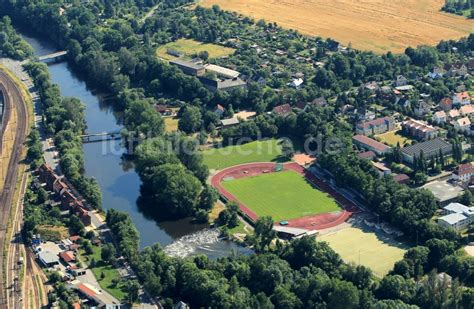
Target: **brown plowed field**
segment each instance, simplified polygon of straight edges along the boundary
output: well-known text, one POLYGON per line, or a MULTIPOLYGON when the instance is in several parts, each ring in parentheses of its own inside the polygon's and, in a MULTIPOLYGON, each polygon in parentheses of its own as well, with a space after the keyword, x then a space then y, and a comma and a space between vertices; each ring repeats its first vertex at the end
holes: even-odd
POLYGON ((241 13, 259 19, 275 22, 284 27, 298 30, 302 33, 315 36, 330 37, 346 45, 350 42, 354 48, 384 53, 388 51, 403 52, 406 47, 424 44, 434 45, 444 39, 456 39, 474 32, 474 21, 459 16, 439 12, 445 0, 308 0, 202 0, 201 5, 206 6, 218 5, 224 9, 241 13))

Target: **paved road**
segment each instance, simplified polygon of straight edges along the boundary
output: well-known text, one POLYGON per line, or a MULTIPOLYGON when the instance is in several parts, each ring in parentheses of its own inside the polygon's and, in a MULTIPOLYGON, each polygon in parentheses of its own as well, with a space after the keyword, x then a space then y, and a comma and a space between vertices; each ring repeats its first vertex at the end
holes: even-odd
POLYGON ((11 106, 15 106, 17 113, 17 125, 16 132, 6 178, 4 190, 0 194, 0 224, 1 228, 0 235, 0 308, 7 308, 7 291, 4 280, 5 276, 4 271, 6 268, 4 257, 3 259, 6 237, 6 229, 9 218, 18 176, 18 165, 21 158, 21 154, 26 137, 28 133, 28 114, 26 104, 19 90, 16 85, 4 71, 0 71, 0 87, 4 87, 5 98, 5 102, 11 106))

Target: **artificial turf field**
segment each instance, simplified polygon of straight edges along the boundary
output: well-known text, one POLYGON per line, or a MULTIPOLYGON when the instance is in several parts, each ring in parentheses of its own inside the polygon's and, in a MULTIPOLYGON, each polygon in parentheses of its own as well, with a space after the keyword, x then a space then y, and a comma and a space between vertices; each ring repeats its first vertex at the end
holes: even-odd
POLYGON ((331 248, 339 254, 345 262, 350 262, 363 265, 370 268, 377 276, 382 277, 388 273, 393 267, 396 262, 402 259, 404 254, 409 247, 394 240, 381 232, 366 230, 356 227, 349 227, 333 233, 320 236, 316 239, 328 242, 331 248))
POLYGON ((278 140, 274 139, 267 140, 255 141, 241 145, 229 146, 221 148, 213 148, 202 151, 204 162, 208 167, 210 169, 214 169, 218 170, 237 165, 256 162, 272 162, 279 161, 281 154, 281 147, 278 140))
POLYGON ((341 210, 334 199, 327 194, 313 187, 303 176, 292 170, 289 170, 280 172, 270 173, 230 180, 224 180, 221 184, 224 188, 232 194, 242 203, 259 216, 271 216, 274 221, 288 220, 307 216, 331 212, 341 210))

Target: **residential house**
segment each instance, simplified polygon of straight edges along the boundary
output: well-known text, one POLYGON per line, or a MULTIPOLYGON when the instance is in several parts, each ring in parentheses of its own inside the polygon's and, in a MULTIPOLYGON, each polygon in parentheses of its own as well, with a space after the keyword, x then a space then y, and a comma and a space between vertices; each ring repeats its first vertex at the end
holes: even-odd
POLYGON ((293 79, 291 83, 288 85, 291 87, 297 89, 301 87, 304 82, 305 81, 301 78, 295 78, 297 79, 293 79))
POLYGON ((234 118, 225 119, 221 120, 221 124, 222 128, 228 128, 239 124, 240 122, 238 118, 236 117, 232 117, 234 118))
POLYGON ((374 92, 380 88, 380 87, 377 82, 373 81, 371 82, 367 82, 369 83, 364 84, 365 89, 369 90, 373 92, 374 92))
POLYGON ((468 117, 464 117, 453 121, 454 128, 458 131, 466 133, 469 133, 470 131, 471 123, 469 118, 468 117))
POLYGON ((466 105, 461 106, 459 110, 461 115, 466 116, 468 116, 474 113, 474 106, 473 106, 470 104, 466 105))
POLYGON ((155 105, 155 110, 163 116, 169 116, 173 114, 172 110, 165 105, 164 105, 159 104, 155 105))
POLYGON ((453 104, 460 105, 466 105, 471 103, 471 99, 469 93, 466 91, 463 92, 455 93, 452 98, 453 100, 453 104))
POLYGON ((470 73, 470 74, 474 75, 474 58, 470 58, 470 59, 467 66, 470 73))
POLYGON ((402 123, 402 127, 406 133, 420 140, 426 140, 434 138, 438 135, 438 130, 434 127, 427 124, 421 121, 411 119, 408 120, 402 123))
POLYGON ((452 228, 458 231, 467 228, 471 223, 474 217, 474 207, 468 207, 462 204, 458 203, 451 203, 443 208, 445 215, 439 218, 438 219, 438 224, 443 227, 452 228))
POLYGON ((376 118, 376 114, 372 111, 364 108, 362 109, 357 110, 357 119, 363 121, 371 121, 375 119, 376 118))
POLYGON ((410 178, 408 175, 404 174, 398 174, 394 176, 393 175, 393 180, 400 184, 409 184, 411 179, 410 178))
POLYGON ((288 115, 292 112, 292 107, 289 105, 291 104, 283 104, 281 105, 275 106, 272 111, 275 114, 279 116, 283 116, 284 117, 288 115))
POLYGON ((396 87, 404 86, 408 84, 408 82, 407 78, 406 78, 402 75, 398 75, 396 78, 395 85, 396 83, 396 87))
POLYGON ((46 183, 46 189, 50 191, 53 191, 53 187, 54 183, 60 179, 60 177, 56 175, 56 174, 51 168, 51 167, 45 164, 43 164, 38 168, 37 172, 39 179, 42 183, 46 183))
POLYGON ((452 109, 453 105, 453 100, 451 98, 447 97, 442 99, 441 100, 439 104, 440 108, 444 110, 444 111, 448 111, 452 109))
POLYGON ((401 86, 394 88, 397 90, 401 92, 408 92, 414 89, 414 86, 412 85, 403 85, 405 86, 401 86))
POLYGON ((222 105, 218 104, 217 104, 214 110, 213 111, 213 112, 216 116, 220 118, 224 115, 225 111, 224 107, 222 105))
POLYGON ((391 170, 384 164, 379 162, 372 162, 372 164, 378 172, 380 177, 381 177, 392 174, 391 173, 391 170))
POLYGON ((457 118, 461 116, 459 110, 455 109, 451 110, 448 112, 448 116, 450 119, 454 119, 457 118))
POLYGON ((53 185, 53 192, 57 194, 59 196, 61 196, 64 192, 69 190, 69 189, 68 185, 64 182, 60 180, 57 180, 53 185))
POLYGON ((474 175, 474 167, 471 163, 467 163, 465 164, 461 164, 457 166, 454 172, 451 177, 452 179, 461 181, 466 183, 469 182, 474 175))
POLYGON ((436 138, 427 141, 408 146, 402 148, 402 154, 404 162, 411 164, 413 164, 415 157, 419 157, 422 152, 425 159, 430 159, 434 157, 439 155, 440 151, 444 155, 452 155, 452 145, 445 141, 440 138, 436 138))
POLYGON ((356 125, 356 133, 359 134, 367 136, 372 135, 386 133, 384 132, 390 131, 395 129, 395 125, 394 120, 390 117, 382 117, 384 118, 379 118, 369 121, 365 121, 361 122, 356 125))
POLYGON ((447 116, 445 112, 446 111, 438 111, 434 113, 433 117, 433 121, 438 124, 441 124, 446 122, 447 120, 447 116))
POLYGON ((467 66, 463 63, 461 62, 457 62, 453 64, 445 64, 444 69, 447 73, 448 76, 453 76, 451 77, 460 76, 465 76, 468 72, 467 66))
POLYGON ((376 154, 372 151, 364 151, 366 152, 362 152, 357 154, 359 158, 371 160, 374 160, 376 158, 376 154))
POLYGON ((419 100, 414 108, 414 113, 419 117, 421 117, 431 112, 431 107, 432 107, 430 103, 425 100, 419 100))
POLYGON ((169 61, 170 62, 168 63, 177 67, 186 74, 196 76, 203 76, 205 73, 205 68, 203 65, 194 63, 190 61, 186 61, 181 59, 176 59, 169 61))
POLYGON ((363 135, 354 135, 352 139, 353 143, 358 146, 369 151, 373 151, 375 154, 380 155, 384 155, 390 152, 391 152, 391 148, 388 146, 373 139, 363 135))
POLYGON ((65 263, 69 264, 75 261, 76 259, 74 252, 70 251, 64 251, 60 253, 59 252, 59 256, 65 263))
POLYGON ((445 70, 443 68, 439 67, 435 67, 432 71, 428 73, 428 77, 432 79, 438 79, 443 77, 445 73, 445 70))

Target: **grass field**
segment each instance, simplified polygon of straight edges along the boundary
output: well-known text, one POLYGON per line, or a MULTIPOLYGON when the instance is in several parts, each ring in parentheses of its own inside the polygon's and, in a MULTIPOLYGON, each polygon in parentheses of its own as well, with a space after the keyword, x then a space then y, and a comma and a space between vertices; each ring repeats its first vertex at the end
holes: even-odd
POLYGON ((305 180, 303 176, 293 171, 289 170, 275 173, 272 173, 226 181, 222 182, 223 187, 259 216, 272 216, 275 221, 288 220, 298 218, 305 216, 341 210, 334 199, 323 192, 316 189, 305 180))
POLYGON ((355 48, 383 53, 390 51, 402 53, 406 47, 427 44, 433 45, 444 39, 454 39, 466 36, 471 32, 474 26, 474 21, 465 19, 465 17, 439 12, 445 0, 419 0, 391 1, 387 0, 367 1, 340 0, 336 1, 318 0, 267 0, 203 0, 200 4, 207 7, 217 4, 224 9, 238 12, 256 19, 262 18, 269 21, 275 22, 284 27, 294 29, 306 34, 332 38, 346 45, 350 43, 355 48))
POLYGON ((169 60, 177 58, 168 54, 167 51, 169 49, 181 52, 187 56, 192 56, 190 55, 196 54, 202 51, 207 51, 209 54, 209 58, 217 58, 230 55, 234 53, 234 49, 214 44, 204 43, 200 42, 190 39, 180 39, 176 41, 168 43, 157 48, 156 52, 157 56, 164 59, 169 60))
POLYGON ((221 148, 214 148, 202 151, 204 162, 210 169, 215 169, 219 170, 228 167, 246 163, 259 162, 266 162, 279 161, 281 154, 281 148, 277 140, 271 139, 272 140, 256 141, 237 146, 229 146, 221 148))
POLYGON ((396 131, 391 131, 381 134, 375 136, 381 141, 381 142, 390 146, 396 146, 398 142, 402 148, 405 145, 410 145, 412 141, 412 140, 401 135, 396 131))
POLYGON ((381 234, 363 230, 355 227, 349 227, 331 234, 322 235, 317 239, 328 242, 331 247, 342 257, 344 261, 359 264, 369 267, 377 276, 381 277, 387 274, 393 267, 396 262, 402 259, 405 252, 408 247, 381 234))
POLYGON ((102 261, 101 256, 101 247, 96 246, 92 246, 94 252, 90 255, 88 255, 82 250, 79 251, 80 255, 88 266, 92 258, 96 261, 96 265, 91 270, 96 278, 100 286, 109 293, 113 296, 119 300, 123 300, 126 294, 122 289, 123 282, 119 283, 116 287, 112 282, 115 280, 120 280, 121 277, 118 270, 109 265, 107 265, 102 261), (104 278, 102 280, 101 277, 102 272, 104 274, 104 278))
POLYGON ((174 117, 165 117, 167 118, 162 118, 164 119, 165 129, 166 132, 174 132, 178 130, 178 123, 179 119, 174 117))

